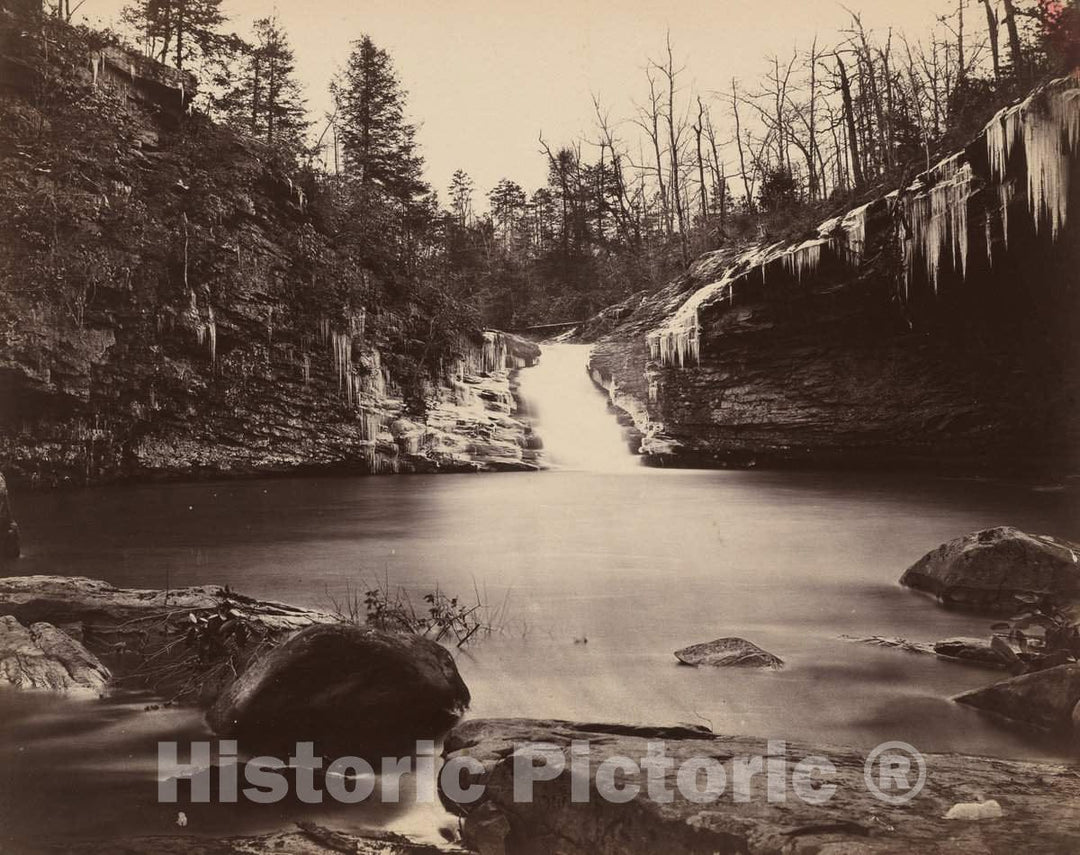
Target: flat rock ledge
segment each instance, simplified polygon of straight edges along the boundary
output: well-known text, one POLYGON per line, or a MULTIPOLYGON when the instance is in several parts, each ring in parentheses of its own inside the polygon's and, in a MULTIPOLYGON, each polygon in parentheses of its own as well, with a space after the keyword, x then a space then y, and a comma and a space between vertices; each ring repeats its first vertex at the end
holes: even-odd
POLYGON ((937 853, 1074 852, 1080 849, 1080 768, 944 754, 926 754, 927 779, 920 793, 905 804, 888 804, 870 793, 863 774, 869 751, 789 742, 780 758, 788 781, 796 763, 814 755, 828 758, 837 771, 821 780, 836 785, 835 793, 823 805, 808 804, 787 788, 785 801, 767 801, 765 775, 753 776, 749 801, 736 803, 728 790, 709 804, 691 802, 680 793, 675 771, 688 758, 713 758, 723 765, 730 783, 735 758, 768 756, 766 739, 715 735, 696 727, 656 728, 519 719, 490 719, 467 721, 450 732, 444 745, 447 758, 469 756, 480 764, 462 774, 462 784, 484 784, 484 795, 471 804, 458 804, 443 792, 447 807, 463 815, 463 842, 483 855, 656 855, 661 852, 691 855, 789 853, 828 855, 937 853), (597 794, 596 771, 606 758, 618 756, 640 763, 652 741, 664 740, 666 756, 674 759, 675 770, 662 771, 664 789, 675 794, 668 804, 647 798, 647 774, 637 771, 620 780, 639 784, 639 794, 623 805, 605 801, 597 794), (532 802, 514 801, 513 751, 521 743, 550 743, 563 755, 564 771, 551 780, 535 783, 532 802), (584 739, 590 743, 589 802, 571 801, 571 742, 584 739), (946 820, 945 815, 954 805, 996 799, 1003 816, 979 821, 946 820))
POLYGON ((36 575, 0 578, 0 617, 7 616, 29 628, 43 622, 68 635, 111 670, 114 681, 133 687, 147 686, 166 694, 177 691, 200 692, 202 702, 212 702, 229 671, 301 628, 336 621, 334 616, 318 611, 275 602, 262 601, 213 585, 164 590, 118 588, 106 582, 82 577, 36 575), (202 618, 219 614, 224 607, 238 615, 249 631, 245 643, 230 651, 232 668, 218 668, 219 674, 204 679, 191 646, 179 643, 191 629, 191 615, 202 618))

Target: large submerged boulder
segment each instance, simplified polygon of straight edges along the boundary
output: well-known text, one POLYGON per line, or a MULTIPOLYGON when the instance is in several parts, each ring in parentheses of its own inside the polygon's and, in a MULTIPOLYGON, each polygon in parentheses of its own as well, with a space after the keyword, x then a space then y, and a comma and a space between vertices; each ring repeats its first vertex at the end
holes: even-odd
POLYGON ((674 655, 683 664, 693 666, 732 667, 752 667, 778 669, 783 667, 783 661, 778 657, 744 639, 733 637, 725 637, 709 642, 694 645, 675 651, 674 655))
POLYGON ((411 634, 396 634, 347 623, 309 626, 266 654, 221 695, 208 714, 207 721, 217 734, 239 737, 246 745, 278 751, 302 741, 312 741, 324 754, 356 754, 362 756, 408 752, 417 739, 434 738, 447 730, 467 707, 471 696, 449 652, 434 641, 411 634))
POLYGON ((1059 666, 1009 679, 959 695, 957 702, 1039 729, 1066 734, 1073 729, 1073 714, 1080 700, 1080 663, 1059 666))
POLYGON ((13 517, 7 485, 4 477, 0 473, 0 560, 20 557, 21 549, 19 529, 13 517))
POLYGON ((1080 545, 1042 535, 1031 535, 1010 526, 1002 526, 972 533, 944 544, 926 555, 906 570, 899 581, 903 585, 933 594, 946 606, 988 613, 1010 612, 1016 609, 1016 596, 1026 594, 1051 595, 1063 601, 1080 601, 1080 545))
POLYGON ((39 622, 24 627, 14 616, 0 616, 0 681, 21 689, 35 689, 57 691, 87 691, 100 693, 105 689, 110 677, 108 669, 78 641, 49 623, 39 622))
MULTIPOLYGON (((657 728, 516 719, 469 720, 450 731, 445 742, 446 759, 462 758, 461 787, 483 785, 479 800, 457 800, 444 789, 441 796, 449 808, 463 816, 463 842, 482 855, 569 855, 656 855, 660 853, 770 855, 777 853, 819 853, 823 855, 1043 851, 1073 851, 1080 836, 1080 780, 1068 767, 955 755, 922 755, 927 767, 925 785, 905 804, 884 802, 870 791, 864 774, 870 750, 788 743, 781 752, 761 738, 716 735, 698 728, 657 728), (539 755, 548 765, 533 787, 531 800, 515 797, 515 750, 527 744, 552 746, 539 755), (759 771, 750 778, 746 801, 734 798, 735 764, 767 758, 776 780, 783 772, 784 799, 769 798, 769 776, 759 771), (598 785, 599 771, 608 758, 623 758, 635 764, 616 777, 618 784, 638 787, 622 804, 604 798, 598 785), (696 781, 693 801, 678 782, 685 762, 718 762, 726 774, 725 786, 704 787, 704 775, 696 781), (996 799, 1004 816, 987 822, 963 822, 944 818, 955 804, 976 802, 996 799), (797 764, 812 757, 826 757, 834 767, 815 778, 805 766, 801 795, 790 786, 797 764), (573 761, 572 744, 588 744, 588 771, 573 761), (572 781, 585 774, 589 800, 574 799, 572 781), (660 742, 671 765, 644 762, 660 742), (670 798, 650 798, 649 791, 670 794, 670 798)), ((918 775, 913 763, 909 783, 918 775)), ((693 780, 683 768, 684 784, 693 780)))

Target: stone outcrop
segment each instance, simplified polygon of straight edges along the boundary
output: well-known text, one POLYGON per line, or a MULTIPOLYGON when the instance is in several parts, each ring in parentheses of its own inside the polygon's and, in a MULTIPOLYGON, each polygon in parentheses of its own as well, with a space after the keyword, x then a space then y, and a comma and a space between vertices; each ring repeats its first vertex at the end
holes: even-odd
POLYGON ((175 834, 138 837, 114 837, 102 840, 81 840, 52 844, 46 839, 19 842, 21 855, 120 855, 254 855, 264 853, 285 853, 295 855, 416 855, 470 855, 465 850, 449 845, 439 846, 412 840, 402 835, 375 829, 359 832, 354 828, 342 831, 327 828, 308 822, 299 822, 296 829, 251 836, 206 836, 175 834))
POLYGON ((223 693, 206 718, 217 734, 238 737, 243 745, 271 752, 292 749, 298 741, 311 741, 324 755, 398 756, 414 750, 417 739, 431 739, 444 733, 467 707, 471 697, 449 652, 434 641, 414 634, 394 634, 346 623, 307 627, 263 656, 223 693))
POLYGON ((435 323, 426 305, 382 292, 343 254, 311 195, 313 183, 259 143, 215 125, 190 107, 195 80, 109 42, 107 37, 46 19, 47 38, 33 38, 1 8, 5 38, 0 46, 0 229, 6 237, 0 264, 0 435, 0 464, 12 481, 55 484, 138 478, 185 478, 330 469, 367 473, 536 468, 537 460, 527 447, 531 430, 517 412, 512 373, 537 359, 536 344, 496 331, 476 329, 448 305, 435 323), (44 87, 54 94, 44 100, 33 95, 44 87))
POLYGON ((1080 663, 1062 665, 1019 676, 959 695, 955 701, 1013 721, 1039 729, 1062 734, 1073 733, 1073 713, 1080 700, 1080 663))
POLYGON ((110 674, 100 661, 76 640, 49 623, 39 621, 24 627, 14 616, 0 616, 0 681, 20 689, 34 689, 67 692, 103 692, 110 678, 110 674))
POLYGON ((1002 653, 995 649, 989 640, 980 638, 959 637, 940 640, 933 644, 932 648, 934 653, 943 658, 999 669, 1008 669, 1012 663, 1002 653))
POLYGON ((863 776, 868 751, 787 743, 784 755, 769 758, 782 766, 787 782, 796 763, 810 756, 826 756, 836 771, 819 780, 837 788, 823 804, 807 804, 788 787, 784 801, 768 801, 764 774, 753 777, 747 802, 735 801, 730 789, 710 791, 711 801, 696 804, 680 794, 674 769, 653 766, 671 800, 648 799, 647 773, 630 771, 621 780, 640 787, 638 795, 619 805, 599 797, 595 773, 607 757, 625 757, 639 766, 651 743, 661 740, 676 769, 689 758, 711 758, 725 768, 729 789, 736 757, 769 757, 765 739, 716 735, 693 728, 653 728, 515 719, 467 721, 450 732, 444 745, 447 758, 472 757, 484 768, 462 773, 467 782, 486 786, 479 802, 458 805, 444 793, 444 801, 464 816, 463 841, 484 855, 655 855, 659 853, 822 853, 891 853, 1071 851, 1080 837, 1080 781, 1073 768, 957 755, 926 755, 926 782, 921 792, 905 804, 893 805, 873 797, 863 776), (526 743, 548 743, 565 763, 565 770, 552 779, 535 783, 532 802, 514 801, 514 749, 526 743), (586 740, 590 744, 589 801, 576 803, 571 797, 571 741, 586 740), (963 821, 944 818, 955 805, 982 801, 996 799, 1004 816, 991 821, 963 821))
POLYGON ((254 658, 295 631, 314 624, 332 622, 336 618, 322 612, 279 603, 260 601, 218 586, 204 586, 165 590, 125 589, 85 577, 29 576, 0 578, 0 616, 10 616, 27 626, 45 621, 76 639, 110 668, 117 683, 124 687, 149 687, 167 696, 211 704, 226 684, 254 658), (223 619, 233 618, 244 627, 243 636, 214 638, 212 631, 223 619))
POLYGON ((1080 545, 1042 535, 1030 535, 1008 525, 971 533, 944 544, 926 555, 906 570, 900 580, 900 584, 935 595, 946 606, 989 613, 1016 613, 1018 604, 1015 596, 1025 594, 1048 595, 1063 603, 1080 600, 1080 545))
POLYGON ((19 557, 21 550, 20 538, 18 525, 14 519, 6 482, 2 474, 0 474, 0 561, 19 557))
POLYGON ((750 667, 778 669, 783 667, 783 661, 778 657, 750 642, 740 638, 729 637, 694 645, 675 651, 674 655, 683 664, 693 666, 730 667, 750 667))
POLYGON ((1079 79, 1069 78, 1051 84, 995 118, 971 143, 891 194, 882 191, 797 238, 720 250, 703 256, 683 275, 655 294, 637 294, 593 318, 580 333, 596 344, 590 362, 594 379, 631 422, 648 462, 666 466, 912 466, 1059 476, 1080 471, 1080 343, 1074 333, 1080 316, 1080 181, 1049 180, 1078 170, 1079 79), (1029 159, 1035 193, 1028 194, 1029 159))

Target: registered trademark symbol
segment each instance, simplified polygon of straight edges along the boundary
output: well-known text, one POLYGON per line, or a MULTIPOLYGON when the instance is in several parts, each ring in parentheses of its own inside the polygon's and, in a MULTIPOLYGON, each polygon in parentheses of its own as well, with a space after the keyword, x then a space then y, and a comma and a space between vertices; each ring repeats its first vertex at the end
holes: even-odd
POLYGON ((908 802, 920 793, 926 782, 926 765, 924 757, 914 746, 902 741, 889 741, 879 745, 868 754, 864 766, 864 779, 868 790, 878 799, 888 804, 899 805, 908 802))

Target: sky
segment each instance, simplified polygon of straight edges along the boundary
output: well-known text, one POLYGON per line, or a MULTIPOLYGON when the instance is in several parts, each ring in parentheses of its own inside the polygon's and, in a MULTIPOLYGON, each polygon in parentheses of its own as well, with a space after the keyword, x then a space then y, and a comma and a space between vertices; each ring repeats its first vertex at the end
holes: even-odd
MULTIPOLYGON (((230 29, 247 35, 251 21, 276 11, 294 46, 299 74, 313 119, 322 120, 329 106, 328 83, 349 55, 350 42, 365 33, 391 54, 408 97, 409 113, 419 127, 418 137, 426 163, 427 177, 445 202, 451 174, 460 167, 471 175, 481 196, 502 177, 511 177, 530 191, 545 183, 546 163, 538 142, 540 134, 555 146, 590 133, 595 126, 592 96, 597 94, 615 119, 628 118, 643 95, 647 57, 660 57, 669 30, 677 64, 685 65, 684 83, 704 93, 726 88, 733 76, 750 82, 764 70, 767 56, 789 54, 793 46, 807 47, 815 34, 829 42, 848 19, 844 4, 859 11, 867 28, 901 30, 918 39, 929 32, 937 15, 956 4, 943 0, 770 0, 530 0, 280 0, 276 5, 256 0, 223 0, 230 29)), ((109 23, 126 0, 88 0, 83 9, 89 24, 109 23)))

